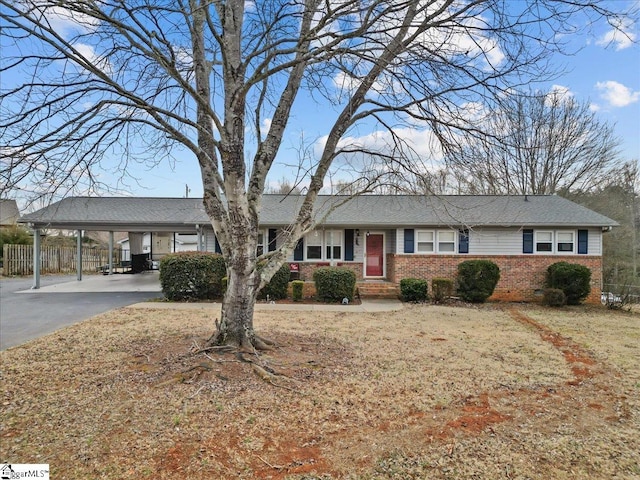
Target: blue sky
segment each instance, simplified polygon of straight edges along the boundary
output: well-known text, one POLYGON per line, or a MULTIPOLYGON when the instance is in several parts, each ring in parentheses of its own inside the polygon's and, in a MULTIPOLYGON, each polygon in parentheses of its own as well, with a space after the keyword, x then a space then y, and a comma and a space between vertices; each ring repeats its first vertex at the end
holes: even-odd
MULTIPOLYGON (((628 38, 619 34, 614 34, 610 26, 602 23, 589 34, 572 39, 572 46, 578 51, 570 56, 556 56, 556 66, 563 72, 551 81, 536 87, 542 89, 564 89, 580 102, 588 102, 601 120, 615 125, 615 133, 621 140, 621 159, 628 161, 640 161, 640 43, 637 24, 626 28, 628 38)), ((176 158, 175 169, 159 168, 144 173, 143 187, 136 187, 131 192, 136 195, 163 196, 184 196, 186 184, 190 189, 190 196, 202 196, 198 167, 186 153, 185 158, 176 158)), ((328 126, 323 120, 326 116, 323 106, 307 101, 293 118, 294 130, 308 138, 319 138, 326 134, 328 126)), ((294 136, 285 140, 279 154, 279 164, 270 174, 270 182, 276 184, 280 179, 292 177, 292 170, 283 165, 297 162, 298 139, 294 136)))
MULTIPOLYGON (((640 53, 638 25, 622 25, 627 36, 615 31, 604 22, 593 27, 589 33, 571 38, 570 43, 572 54, 566 56, 558 55, 555 59, 555 66, 560 72, 557 77, 543 84, 535 84, 536 89, 545 91, 560 90, 582 102, 588 102, 601 120, 615 125, 616 135, 622 139, 621 159, 628 161, 640 159, 640 53)), ((186 150, 182 152, 175 152, 170 162, 165 161, 152 168, 129 163, 129 175, 137 180, 130 180, 114 189, 116 193, 140 196, 183 197, 188 187, 191 198, 203 195, 198 165, 192 154, 186 150)), ((321 140, 329 131, 331 109, 310 99, 306 91, 301 93, 286 136, 279 153, 277 163, 269 177, 270 183, 275 185, 282 179, 290 179, 295 173, 290 166, 298 163, 300 135, 308 141, 321 140)), ((419 153, 436 161, 438 154, 428 148, 429 133, 418 125, 403 132, 419 149, 419 153)), ((376 141, 378 132, 362 129, 350 139, 363 143, 376 141)), ((100 174, 100 180, 115 187, 118 183, 116 177, 105 171, 100 174)), ((63 19, 57 19, 62 32, 68 27, 63 19)), ((623 0, 619 4, 631 4, 623 0)))

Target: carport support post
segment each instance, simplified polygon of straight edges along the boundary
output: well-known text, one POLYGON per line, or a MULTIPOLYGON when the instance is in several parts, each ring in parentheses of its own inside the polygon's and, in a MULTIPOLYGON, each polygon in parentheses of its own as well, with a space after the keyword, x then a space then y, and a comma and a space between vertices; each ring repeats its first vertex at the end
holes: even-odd
POLYGON ((33 274, 34 276, 32 289, 40 289, 40 278, 41 256, 41 244, 40 229, 36 228, 34 229, 33 256, 33 274))
POLYGON ((108 269, 109 275, 113 275, 113 260, 114 238, 114 232, 110 230, 109 235, 109 256, 108 269))
POLYGON ((80 281, 82 280, 82 230, 78 230, 77 233, 77 280, 80 281))

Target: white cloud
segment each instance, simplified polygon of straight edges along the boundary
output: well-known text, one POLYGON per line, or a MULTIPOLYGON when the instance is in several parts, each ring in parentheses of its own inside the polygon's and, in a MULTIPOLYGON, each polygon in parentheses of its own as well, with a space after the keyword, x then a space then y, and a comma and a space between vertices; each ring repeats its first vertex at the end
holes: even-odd
POLYGON ((627 19, 621 19, 616 22, 613 28, 598 39, 596 43, 601 46, 607 47, 611 45, 615 45, 615 50, 622 50, 633 45, 637 37, 637 36, 633 31, 634 23, 627 19))
POLYGON ((30 2, 30 7, 34 7, 39 10, 54 31, 64 36, 68 36, 76 32, 89 32, 94 30, 99 23, 98 20, 87 15, 72 11, 66 8, 58 6, 52 6, 40 1, 30 2))
POLYGON ((113 72, 111 65, 107 59, 96 54, 95 48, 89 45, 78 43, 72 45, 79 53, 84 59, 107 75, 111 75, 113 72))
POLYGON ((271 127, 272 122, 272 118, 266 118, 262 120, 260 127, 260 133, 262 137, 266 136, 269 132, 271 127))
POLYGON ((571 100, 574 95, 568 87, 560 85, 552 85, 550 91, 546 94, 545 103, 548 106, 560 105, 571 100))
POLYGON ((601 97, 607 101, 611 106, 618 107, 622 107, 627 106, 640 100, 640 91, 634 91, 622 84, 615 81, 596 82, 596 88, 602 92, 601 97))
MULTIPOLYGON (((426 163, 442 160, 443 155, 438 140, 430 130, 417 128, 396 128, 393 133, 405 142, 407 147, 412 153, 414 161, 419 159, 426 163)), ((345 137, 339 141, 338 148, 349 150, 359 150, 389 154, 394 153, 395 140, 391 132, 384 130, 376 130, 363 136, 351 136, 345 137)), ((318 158, 326 143, 327 135, 319 139, 315 145, 315 153, 318 158)))

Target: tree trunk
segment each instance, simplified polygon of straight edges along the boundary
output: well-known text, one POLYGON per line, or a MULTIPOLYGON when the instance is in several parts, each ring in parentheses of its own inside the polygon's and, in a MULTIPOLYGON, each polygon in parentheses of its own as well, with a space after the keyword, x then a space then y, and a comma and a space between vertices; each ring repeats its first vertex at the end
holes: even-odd
POLYGON ((245 271, 231 267, 228 271, 228 282, 222 305, 221 321, 216 324, 217 330, 212 337, 211 342, 217 345, 228 345, 250 349, 261 346, 257 340, 253 326, 253 316, 259 278, 254 269, 245 271))

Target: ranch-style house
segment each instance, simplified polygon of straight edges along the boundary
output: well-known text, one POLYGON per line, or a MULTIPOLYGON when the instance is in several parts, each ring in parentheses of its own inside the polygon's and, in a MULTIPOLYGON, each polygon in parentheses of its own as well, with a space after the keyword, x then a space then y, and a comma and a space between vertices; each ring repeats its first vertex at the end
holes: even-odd
MULTIPOLYGON (((592 271, 592 290, 587 302, 599 302, 602 284, 602 237, 618 223, 609 218, 556 195, 479 196, 363 195, 349 200, 339 196, 320 196, 317 201, 317 228, 301 239, 289 259, 292 268, 302 280, 311 280, 313 269, 328 265, 345 267, 354 271, 361 286, 378 283, 398 284, 402 278, 413 277, 430 280, 435 277, 454 279, 459 262, 470 259, 490 259, 500 267, 501 277, 491 300, 533 301, 540 300, 547 266, 558 261, 583 264, 592 271)), ((92 231, 129 232, 128 244, 132 255, 146 253, 153 262, 176 250, 180 236, 195 238, 194 250, 219 251, 215 235, 199 198, 70 197, 21 218, 19 222, 28 224, 36 232, 45 228, 92 231), (149 245, 143 245, 143 238, 148 238, 149 245)), ((268 195, 264 196, 260 218, 259 253, 276 249, 280 241, 280 232, 292 222, 303 197, 295 195, 268 195)))

